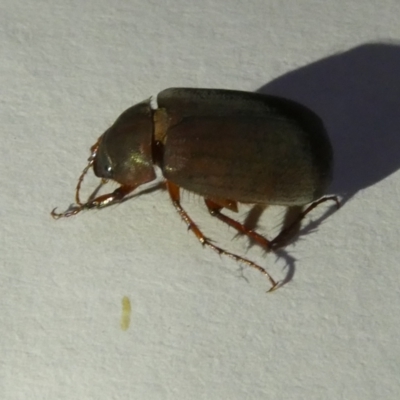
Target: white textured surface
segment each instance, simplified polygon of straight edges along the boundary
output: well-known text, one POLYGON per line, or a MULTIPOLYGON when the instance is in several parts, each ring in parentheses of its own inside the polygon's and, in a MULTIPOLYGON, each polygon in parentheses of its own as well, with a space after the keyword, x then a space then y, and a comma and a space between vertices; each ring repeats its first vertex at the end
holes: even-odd
MULTIPOLYGON (((399 264, 400 128, 400 30, 398 1, 297 1, 140 1, 136 0, 28 1, 1 0, 0 9, 1 166, 0 189, 0 399, 34 399, 347 399, 398 399, 400 392, 400 268, 399 264), (221 87, 277 93, 303 102, 316 110, 326 122, 337 153, 336 179, 332 188, 349 200, 314 232, 286 249, 297 260, 295 277, 285 288, 266 296, 267 283, 256 272, 244 271, 248 281, 240 278, 236 264, 202 249, 181 223, 163 191, 136 198, 120 206, 56 222, 48 214, 55 205, 66 206, 72 201, 75 182, 96 138, 127 107, 169 86, 221 87), (125 295, 132 301, 131 325, 127 331, 120 330, 121 300, 125 295)), ((200 201, 186 195, 188 206, 209 234, 238 253, 246 252, 246 240, 229 241, 235 233, 209 219, 200 201)), ((263 259, 255 248, 247 254, 267 266, 276 277, 282 275, 283 262, 270 255, 263 259)))

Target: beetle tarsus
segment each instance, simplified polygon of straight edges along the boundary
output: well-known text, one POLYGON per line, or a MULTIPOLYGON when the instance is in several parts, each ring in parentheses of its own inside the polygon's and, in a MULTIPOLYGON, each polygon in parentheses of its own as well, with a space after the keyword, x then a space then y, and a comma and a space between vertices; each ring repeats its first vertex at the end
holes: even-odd
POLYGON ((280 281, 276 282, 273 283, 275 284, 272 284, 271 288, 266 292, 269 293, 270 293, 275 291, 283 286, 283 283, 280 281))
POLYGON ((77 214, 81 211, 82 211, 83 207, 79 205, 73 204, 71 204, 67 210, 61 213, 57 213, 56 210, 58 208, 54 208, 51 212, 51 216, 55 219, 58 220, 58 219, 66 217, 70 217, 77 214))

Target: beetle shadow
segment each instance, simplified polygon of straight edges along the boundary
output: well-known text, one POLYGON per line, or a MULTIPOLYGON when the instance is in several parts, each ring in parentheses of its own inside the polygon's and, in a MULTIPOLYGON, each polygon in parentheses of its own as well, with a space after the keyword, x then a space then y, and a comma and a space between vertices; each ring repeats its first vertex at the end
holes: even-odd
POLYGON ((372 43, 360 46, 345 52, 331 56, 284 75, 261 87, 257 92, 285 97, 295 100, 311 108, 322 118, 332 141, 335 155, 334 180, 330 188, 332 192, 341 195, 343 205, 359 191, 375 184, 397 171, 400 167, 400 136, 399 132, 400 120, 400 45, 372 43))
MULTIPOLYGON (((400 135, 398 131, 400 124, 400 46, 392 43, 368 43, 326 58, 288 73, 266 84, 256 91, 260 93, 279 96, 294 100, 307 106, 321 117, 331 139, 335 155, 334 176, 330 191, 340 196, 342 206, 361 190, 368 188, 396 172, 400 167, 400 135)), ((285 245, 292 243, 302 236, 315 232, 323 221, 336 211, 336 207, 332 206, 322 216, 309 222, 305 227, 293 230, 285 245)), ((295 259, 281 249, 275 252, 278 257, 284 258, 288 268, 288 272, 282 283, 290 282, 295 272, 295 259)), ((250 213, 244 224, 251 229, 257 226, 257 222, 263 211, 256 207, 250 213)), ((289 225, 299 210, 289 208, 283 224, 283 228, 289 225)))
POLYGON ((143 189, 136 191, 132 194, 128 196, 123 198, 119 203, 121 204, 133 198, 152 193, 161 190, 165 191, 166 187, 165 182, 161 181, 158 181, 154 183, 143 189))

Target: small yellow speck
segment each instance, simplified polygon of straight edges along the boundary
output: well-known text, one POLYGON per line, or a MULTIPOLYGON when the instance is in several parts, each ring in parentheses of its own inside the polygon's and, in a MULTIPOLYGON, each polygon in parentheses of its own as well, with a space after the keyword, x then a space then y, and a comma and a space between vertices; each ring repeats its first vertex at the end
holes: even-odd
POLYGON ((130 323, 131 309, 131 304, 129 298, 125 295, 122 299, 122 312, 120 324, 122 330, 125 331, 129 328, 130 323))

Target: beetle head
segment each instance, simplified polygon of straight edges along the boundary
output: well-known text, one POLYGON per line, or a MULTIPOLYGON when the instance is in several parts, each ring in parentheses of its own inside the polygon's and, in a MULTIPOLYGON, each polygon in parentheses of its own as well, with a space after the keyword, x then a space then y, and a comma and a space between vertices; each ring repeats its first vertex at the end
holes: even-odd
POLYGON ((144 101, 128 109, 120 115, 113 125, 100 137, 98 144, 94 146, 95 152, 93 159, 93 169, 96 176, 105 179, 111 179, 122 185, 137 186, 156 179, 152 158, 153 112, 148 101, 144 101))
MULTIPOLYGON (((94 195, 107 180, 111 179, 126 187, 135 188, 156 178, 152 157, 152 146, 154 125, 153 120, 153 111, 150 106, 150 100, 140 103, 128 109, 120 115, 113 125, 105 132, 91 148, 91 153, 86 166, 79 177, 75 193, 76 204, 72 204, 64 213, 57 213, 54 208, 51 215, 56 219, 75 215, 84 209, 98 207, 92 200, 94 195), (101 183, 89 198, 88 202, 82 203, 80 199, 80 188, 86 174, 92 166, 96 176, 102 178, 101 183)), ((105 201, 101 206, 107 205, 105 201)))

